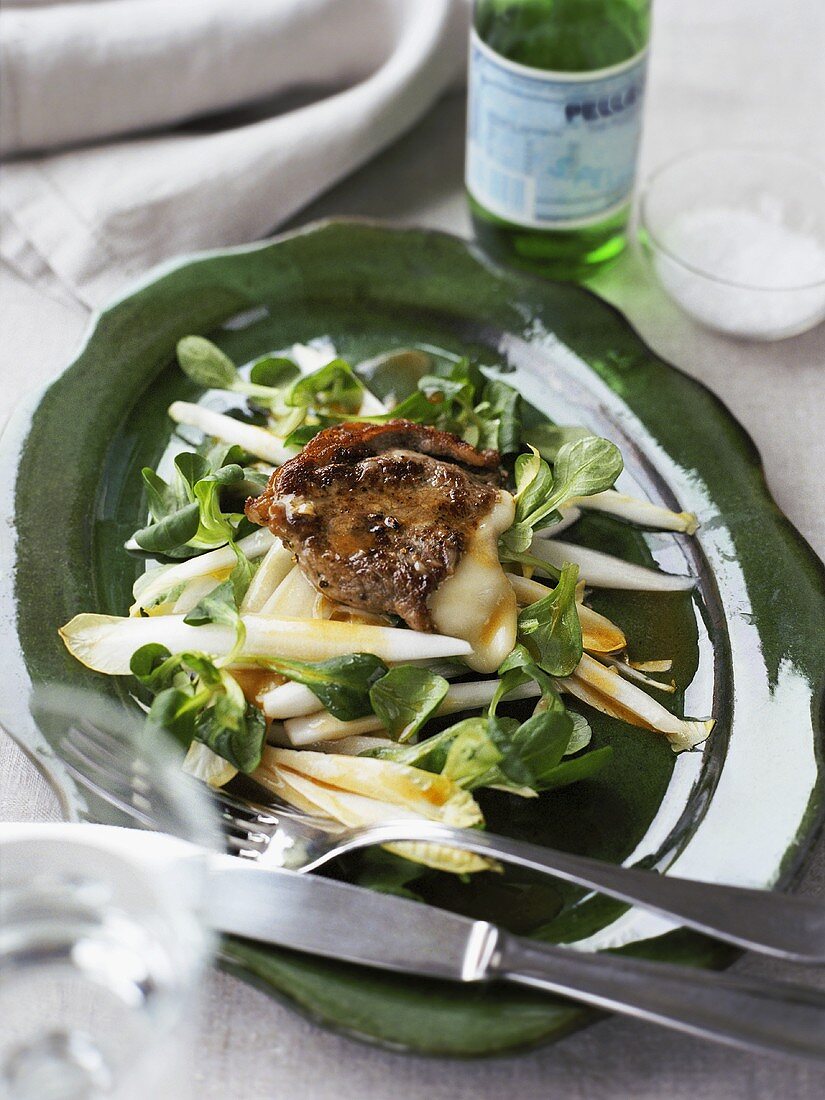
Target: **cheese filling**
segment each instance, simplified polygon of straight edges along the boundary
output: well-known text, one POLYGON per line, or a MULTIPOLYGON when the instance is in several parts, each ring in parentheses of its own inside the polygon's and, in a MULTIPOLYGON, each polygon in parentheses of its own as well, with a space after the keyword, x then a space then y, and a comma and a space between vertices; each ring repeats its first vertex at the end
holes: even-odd
POLYGON ((517 606, 515 594, 499 562, 498 551, 498 537, 512 525, 515 513, 515 504, 512 496, 501 489, 492 508, 479 523, 454 573, 443 581, 430 598, 428 606, 438 633, 466 640, 472 647, 473 653, 465 659, 470 668, 483 673, 493 673, 513 649, 516 640, 517 606))

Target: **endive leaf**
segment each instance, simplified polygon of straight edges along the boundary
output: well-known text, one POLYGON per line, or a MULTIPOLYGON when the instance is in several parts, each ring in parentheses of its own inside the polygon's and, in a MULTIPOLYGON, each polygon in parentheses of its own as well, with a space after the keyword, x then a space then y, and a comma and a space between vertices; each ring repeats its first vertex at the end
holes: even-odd
POLYGON ((573 695, 604 713, 641 727, 663 733, 668 739, 675 753, 689 749, 706 740, 715 724, 713 719, 683 719, 673 714, 637 686, 625 679, 614 669, 606 667, 585 653, 574 674, 558 683, 559 689, 573 695))
POLYGON ((470 827, 483 823, 481 812, 471 795, 446 777, 386 760, 270 748, 265 749, 264 761, 334 788, 348 791, 404 808, 418 815, 459 827, 470 827))
MULTIPOLYGON (((312 775, 297 772, 283 765, 284 757, 277 754, 286 752, 288 757, 323 757, 334 762, 327 774, 341 777, 345 770, 336 764, 347 760, 356 767, 349 772, 349 786, 371 787, 368 779, 361 783, 351 778, 362 765, 385 763, 356 757, 345 757, 307 752, 296 753, 270 748, 265 748, 261 765, 255 775, 257 781, 304 812, 324 815, 347 826, 365 825, 383 821, 425 817, 461 827, 471 827, 483 823, 481 812, 470 795, 468 802, 462 797, 468 793, 450 784, 441 791, 453 789, 450 797, 437 808, 425 799, 420 800, 427 812, 423 813, 410 809, 405 795, 401 799, 376 796, 335 786, 312 775)), ((386 845, 386 849, 413 861, 437 869, 457 873, 469 873, 496 868, 492 862, 474 854, 436 845, 415 842, 386 845)), ((398 787, 397 783, 390 786, 390 794, 397 797, 398 787)), ((414 783, 407 779, 406 786, 416 786, 417 778, 413 776, 414 783)), ((418 769, 402 768, 407 773, 418 769)), ((308 768, 317 772, 317 766, 308 768)))
POLYGON ((581 577, 588 586, 641 591, 685 591, 694 587, 696 580, 692 577, 666 573, 631 563, 604 553, 553 539, 534 538, 531 547, 531 555, 552 570, 560 569, 567 561, 579 565, 581 577))
MULTIPOLYGON (((237 662, 243 664, 269 657, 316 661, 347 655, 355 651, 371 653, 388 663, 467 654, 471 648, 464 640, 403 629, 320 620, 273 619, 260 615, 243 615, 242 620, 246 635, 237 662)), ((144 644, 153 643, 164 645, 173 653, 198 650, 217 658, 229 655, 235 643, 235 632, 228 625, 189 626, 182 616, 173 615, 144 618, 120 617, 85 613, 76 616, 59 631, 68 651, 89 668, 111 675, 128 675, 131 655, 144 644)))

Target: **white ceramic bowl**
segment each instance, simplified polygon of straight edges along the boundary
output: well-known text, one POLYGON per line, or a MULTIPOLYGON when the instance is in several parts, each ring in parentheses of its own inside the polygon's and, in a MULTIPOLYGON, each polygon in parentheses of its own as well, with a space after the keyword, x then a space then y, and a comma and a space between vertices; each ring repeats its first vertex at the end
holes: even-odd
POLYGON ((685 312, 709 328, 742 338, 772 341, 800 333, 825 320, 825 169, 794 154, 753 148, 707 149, 682 156, 657 169, 647 180, 640 202, 640 237, 661 285, 685 312))

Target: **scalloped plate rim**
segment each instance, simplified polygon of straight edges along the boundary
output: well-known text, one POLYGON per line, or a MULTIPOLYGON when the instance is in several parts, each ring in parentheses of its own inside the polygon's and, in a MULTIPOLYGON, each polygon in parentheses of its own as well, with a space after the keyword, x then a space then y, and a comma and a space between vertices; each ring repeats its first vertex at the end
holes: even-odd
MULTIPOLYGON (((356 216, 323 218, 260 241, 182 254, 158 264, 137 279, 129 281, 116 295, 91 314, 76 349, 65 366, 37 390, 23 398, 12 411, 0 433, 0 458, 10 462, 16 473, 21 452, 39 405, 54 385, 65 378, 83 356, 104 319, 121 304, 166 277, 186 267, 214 259, 261 252, 287 241, 341 225, 361 226, 398 235, 441 237, 464 248, 480 266, 503 279, 514 277, 540 288, 547 285, 545 280, 521 271, 513 272, 489 259, 474 242, 441 230, 411 226, 401 226, 378 219, 356 216)), ((825 565, 776 501, 768 483, 761 454, 751 434, 711 388, 654 351, 621 310, 584 285, 575 288, 612 313, 656 361, 707 395, 719 413, 732 425, 759 474, 761 496, 796 544, 797 551, 806 555, 825 589, 825 565)), ((41 734, 23 736, 15 728, 15 719, 6 702, 0 699, 0 723, 49 780, 70 818, 77 818, 85 806, 82 796, 41 734)), ((791 860, 783 864, 774 888, 786 890, 798 880, 818 840, 825 832, 825 799, 820 801, 791 860)), ((371 1035, 321 1020, 321 1025, 387 1049, 415 1052, 371 1035)), ((545 1044, 549 1038, 541 1038, 494 1052, 497 1057, 545 1044)), ((0 565, 7 554, 12 563, 15 556, 15 534, 0 547, 0 565)), ((8 514, 13 514, 15 481, 9 481, 3 492, 13 502, 8 514)), ((318 1019, 295 1004, 287 993, 278 994, 296 1010, 313 1019, 318 1019)), ((598 1014, 562 1031, 558 1037, 599 1018, 598 1014)), ((13 657, 22 663, 22 653, 18 648, 13 657)))

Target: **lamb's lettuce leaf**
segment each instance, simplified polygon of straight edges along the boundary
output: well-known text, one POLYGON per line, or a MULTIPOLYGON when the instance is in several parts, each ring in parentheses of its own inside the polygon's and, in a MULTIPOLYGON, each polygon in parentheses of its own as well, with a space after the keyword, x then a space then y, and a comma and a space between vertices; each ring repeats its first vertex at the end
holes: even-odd
POLYGON ((300 375, 300 370, 294 362, 286 357, 276 356, 264 356, 253 364, 250 371, 250 379, 253 384, 271 389, 279 390, 295 381, 300 375))
POLYGON ((239 379, 236 365, 225 353, 212 342, 200 335, 188 335, 179 340, 176 349, 179 364, 183 372, 195 383, 205 388, 223 389, 231 390, 239 379))
POLYGON ((153 470, 145 468, 142 472, 152 522, 134 534, 137 545, 148 552, 181 558, 230 542, 248 532, 242 505, 247 496, 259 493, 267 479, 258 471, 240 464, 247 457, 239 447, 209 447, 207 453, 183 452, 175 457, 173 478, 167 483, 153 470))
POLYGON ((523 437, 526 444, 537 449, 541 455, 550 464, 554 463, 561 447, 565 444, 593 436, 591 431, 585 427, 572 425, 568 426, 553 424, 549 422, 542 422, 524 431, 523 437))
POLYGON ((488 715, 467 718, 416 745, 402 745, 372 749, 363 754, 392 760, 446 776, 469 791, 486 786, 501 788, 522 795, 564 785, 595 774, 610 760, 613 751, 608 747, 571 760, 562 760, 570 746, 574 730, 573 720, 557 698, 522 724, 515 719, 488 715))
POLYGON ((285 396, 285 405, 306 409, 312 408, 329 413, 351 414, 357 412, 363 399, 364 387, 347 362, 341 359, 334 359, 329 363, 315 371, 299 378, 292 384, 285 396))
POLYGON ((527 553, 535 531, 551 525, 560 519, 559 508, 568 500, 574 497, 593 495, 611 487, 623 468, 621 453, 614 443, 600 437, 590 435, 564 443, 558 450, 552 472, 548 464, 534 447, 530 447, 530 454, 519 456, 515 466, 516 494, 516 512, 513 525, 501 537, 500 550, 504 560, 520 560, 516 555, 527 553))
POLYGON ((371 690, 387 672, 387 666, 376 655, 365 653, 355 653, 320 662, 304 662, 281 659, 267 659, 261 662, 266 667, 308 687, 318 698, 320 703, 335 717, 345 722, 372 714, 371 690))
POLYGON ((445 697, 449 687, 448 680, 423 668, 409 665, 403 665, 390 670, 375 683, 370 692, 370 700, 373 712, 380 718, 387 729, 390 737, 400 742, 409 741, 436 711, 445 697))
POLYGON ((200 741, 239 770, 249 774, 259 765, 266 732, 266 721, 260 710, 247 702, 237 681, 225 670, 220 668, 206 655, 195 652, 174 654, 161 645, 146 645, 132 656, 131 668, 134 675, 155 697, 147 717, 147 727, 163 729, 174 736, 186 747, 194 740, 200 741))
POLYGON ((190 335, 181 339, 177 345, 178 362, 183 372, 195 383, 207 389, 220 389, 250 397, 256 404, 265 408, 280 405, 283 400, 283 388, 301 373, 292 361, 283 357, 267 356, 257 361, 251 368, 249 382, 241 375, 236 365, 224 352, 208 339, 198 335, 190 335))
POLYGON ((556 586, 548 595, 523 609, 518 616, 518 636, 531 654, 537 666, 551 676, 560 678, 569 676, 580 662, 582 654, 582 632, 576 605, 576 584, 578 576, 578 565, 568 563, 563 566, 556 586))
POLYGON ((518 451, 522 445, 521 398, 517 391, 499 378, 492 377, 486 380, 481 395, 481 404, 477 406, 476 411, 483 426, 478 446, 497 449, 504 455, 509 455, 518 451))

